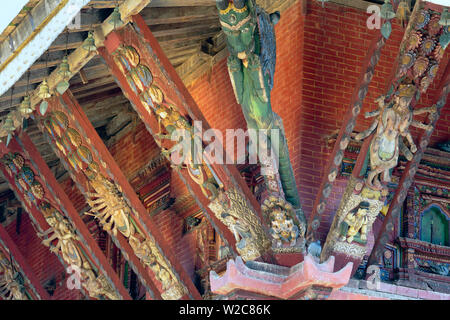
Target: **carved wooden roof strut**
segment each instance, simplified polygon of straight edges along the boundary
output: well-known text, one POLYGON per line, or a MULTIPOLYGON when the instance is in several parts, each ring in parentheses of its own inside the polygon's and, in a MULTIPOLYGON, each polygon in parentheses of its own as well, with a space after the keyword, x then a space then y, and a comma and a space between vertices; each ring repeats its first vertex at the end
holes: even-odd
POLYGON ((439 87, 440 96, 436 102, 437 111, 434 115, 430 116, 432 129, 423 131, 420 136, 418 145, 418 149, 412 160, 408 162, 401 177, 400 181, 390 205, 382 226, 378 234, 375 239, 375 243, 368 261, 368 265, 377 264, 383 253, 386 242, 389 241, 388 233, 393 229, 393 221, 399 216, 401 208, 406 197, 409 189, 413 181, 421 160, 428 145, 432 134, 443 108, 446 105, 448 96, 450 92, 450 63, 448 63, 445 72, 442 77, 441 83, 439 87))
POLYGON ((4 256, 8 259, 11 257, 13 259, 12 263, 16 262, 17 266, 16 267, 20 268, 19 272, 25 276, 25 285, 31 289, 30 292, 34 299, 43 300, 48 300, 49 296, 47 292, 43 287, 39 281, 39 280, 27 262, 25 258, 21 253, 19 249, 2 224, 0 224, 0 257, 2 251, 4 256))
MULTIPOLYGON (((86 291, 92 290, 91 294, 97 298, 100 291, 93 288, 98 285, 97 289, 105 289, 104 293, 115 299, 132 299, 116 274, 111 267, 76 210, 67 196, 27 135, 22 131, 21 137, 17 136, 12 139, 7 148, 4 143, 0 143, 0 150, 4 157, 3 164, 0 169, 25 210, 29 213, 31 219, 38 232, 38 236, 44 237, 44 244, 48 235, 55 232, 54 227, 49 224, 49 218, 64 219, 69 227, 75 230, 73 235, 76 239, 70 244, 70 248, 77 252, 84 270, 81 275, 86 275, 85 283, 91 285, 86 291), (27 190, 28 182, 32 186, 27 190)), ((64 250, 55 252, 64 266, 69 267, 72 263, 64 259, 64 250)))

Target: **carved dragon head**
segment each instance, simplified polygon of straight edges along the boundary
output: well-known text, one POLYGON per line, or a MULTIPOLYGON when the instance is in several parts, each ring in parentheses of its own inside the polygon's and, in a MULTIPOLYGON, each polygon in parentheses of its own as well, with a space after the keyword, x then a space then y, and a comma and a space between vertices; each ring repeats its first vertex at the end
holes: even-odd
POLYGON ((251 53, 255 52, 255 31, 257 24, 254 12, 254 0, 217 0, 216 2, 219 13, 220 22, 227 39, 229 49, 232 55, 236 55, 239 59, 243 60, 251 53))

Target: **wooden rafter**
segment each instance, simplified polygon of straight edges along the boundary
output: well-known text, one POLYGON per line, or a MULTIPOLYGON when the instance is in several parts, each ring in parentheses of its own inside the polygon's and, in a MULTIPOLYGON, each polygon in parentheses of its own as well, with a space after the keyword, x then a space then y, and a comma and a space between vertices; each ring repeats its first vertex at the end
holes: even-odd
POLYGON ((44 300, 49 300, 49 296, 47 292, 43 287, 39 281, 37 277, 21 252, 2 224, 0 224, 0 251, 2 251, 7 258, 12 257, 14 261, 12 263, 16 262, 18 267, 20 268, 20 272, 25 276, 26 280, 26 285, 30 287, 33 299, 44 300))
POLYGON ((408 162, 403 172, 393 198, 390 203, 389 208, 380 230, 375 239, 375 243, 368 261, 368 265, 377 264, 383 253, 385 244, 389 241, 389 234, 394 228, 394 219, 398 218, 402 206, 406 198, 408 191, 411 186, 420 163, 423 157, 430 140, 430 139, 443 108, 446 105, 448 96, 450 92, 450 63, 448 63, 438 91, 440 94, 438 99, 435 104, 437 111, 434 115, 430 116, 431 120, 432 130, 426 130, 422 132, 419 138, 418 148, 412 160, 408 162))
MULTIPOLYGON (((45 199, 62 214, 67 217, 76 230, 80 240, 79 244, 85 253, 101 274, 103 274, 121 298, 127 300, 131 298, 117 275, 107 261, 107 260, 71 202, 65 193, 29 138, 25 132, 20 135, 13 138, 8 147, 2 142, 0 145, 0 152, 4 155, 9 152, 18 152, 25 160, 27 165, 34 173, 36 177, 39 177, 45 199)), ((16 196, 21 202, 23 207, 30 215, 30 217, 39 232, 45 232, 49 227, 43 214, 35 202, 30 202, 26 197, 22 190, 17 186, 14 177, 10 176, 4 165, 1 170, 11 188, 15 192, 16 196)))

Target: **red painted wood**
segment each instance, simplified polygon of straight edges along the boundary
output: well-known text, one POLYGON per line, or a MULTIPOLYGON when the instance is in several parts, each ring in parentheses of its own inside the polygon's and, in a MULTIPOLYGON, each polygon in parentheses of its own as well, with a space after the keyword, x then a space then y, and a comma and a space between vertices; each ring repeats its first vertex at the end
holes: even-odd
MULTIPOLYGON (((325 186, 329 181, 328 177, 334 167, 339 170, 341 163, 337 167, 334 163, 334 158, 340 149, 340 145, 344 135, 349 137, 353 129, 357 117, 359 113, 354 114, 354 107, 359 103, 361 111, 364 99, 368 91, 368 86, 370 83, 374 74, 374 69, 378 62, 376 55, 379 50, 383 47, 386 41, 381 33, 377 33, 375 37, 372 40, 371 44, 362 64, 362 68, 349 105, 337 138, 325 169, 319 189, 317 193, 311 214, 309 218, 308 229, 308 238, 311 238, 311 242, 315 240, 315 233, 311 227, 312 222, 317 214, 317 209, 323 197, 322 193, 325 186), (359 96, 360 92, 364 85, 367 85, 366 94, 362 97, 359 96), (352 120, 353 124, 350 132, 347 132, 347 127, 352 120), (370 77, 367 75, 372 69, 370 77), (376 64, 372 62, 376 60, 376 64)), ((355 171, 359 173, 363 164, 369 144, 365 141, 366 146, 362 147, 358 159, 352 174, 355 176, 355 171)), ((333 185, 336 180, 335 179, 331 185, 333 185)), ((378 53, 378 57, 382 54, 378 53)))
POLYGON ((0 225, 0 238, 3 242, 6 247, 7 251, 4 249, 4 254, 8 257, 10 252, 11 255, 18 264, 25 277, 29 280, 34 289, 29 292, 33 295, 33 298, 43 300, 51 300, 46 290, 43 288, 38 279, 17 246, 11 238, 8 233, 5 229, 1 223, 0 225), (34 290, 36 291, 39 297, 36 296, 34 290))
MULTIPOLYGON (((129 86, 124 76, 112 60, 111 53, 122 43, 132 43, 141 55, 141 61, 150 68, 158 85, 164 93, 166 100, 176 105, 179 112, 195 121, 201 121, 204 131, 211 128, 197 105, 154 37, 140 15, 135 15, 133 19, 143 36, 139 35, 131 29, 124 29, 122 33, 114 32, 109 35, 105 42, 106 50, 99 47, 99 52, 103 57, 114 75, 119 81, 126 97, 130 100, 151 134, 158 132, 158 124, 154 116, 148 113, 138 97, 129 86)), ((225 241, 235 251, 236 240, 228 229, 214 214, 208 207, 209 201, 202 193, 201 189, 189 176, 186 170, 179 170, 178 173, 187 186, 201 208, 207 213, 207 217, 225 241)), ((234 187, 243 192, 253 210, 263 222, 259 204, 247 186, 234 165, 224 165, 212 164, 211 166, 223 184, 225 190, 234 187)))
MULTIPOLYGON (((124 197, 129 200, 131 207, 135 209, 138 213, 133 218, 141 231, 145 233, 147 237, 154 238, 160 248, 162 253, 171 264, 174 272, 178 275, 181 281, 189 291, 193 298, 200 300, 201 296, 175 255, 174 254, 157 227, 149 216, 146 209, 123 173, 92 125, 82 109, 70 91, 68 90, 62 97, 68 112, 74 118, 69 120, 73 127, 79 129, 83 137, 89 137, 90 143, 83 143, 83 145, 88 146, 92 149, 92 156, 99 159, 98 163, 105 162, 107 171, 104 166, 100 165, 100 169, 108 176, 112 178, 117 185, 121 187, 124 197)), ((135 255, 130 251, 129 256, 135 255)))
POLYGON ((68 197, 59 184, 51 171, 26 133, 22 132, 20 136, 25 151, 29 159, 32 159, 37 166, 37 171, 45 180, 51 188, 53 192, 46 191, 46 195, 52 195, 55 199, 59 199, 61 205, 56 207, 65 208, 64 212, 70 217, 74 224, 74 226, 86 242, 87 247, 86 249, 85 244, 81 244, 87 252, 94 256, 113 283, 115 287, 124 300, 132 300, 127 290, 123 285, 123 284, 108 262, 105 256, 99 247, 97 243, 90 233, 85 224, 71 202, 68 197))

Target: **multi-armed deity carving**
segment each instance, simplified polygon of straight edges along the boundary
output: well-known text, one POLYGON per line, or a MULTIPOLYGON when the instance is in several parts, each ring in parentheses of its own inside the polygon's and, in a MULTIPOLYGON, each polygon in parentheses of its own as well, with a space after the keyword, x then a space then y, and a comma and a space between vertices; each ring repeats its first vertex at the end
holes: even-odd
POLYGON ((90 296, 99 299, 104 299, 119 300, 120 298, 110 284, 103 275, 95 271, 95 268, 82 252, 82 249, 79 244, 80 239, 70 221, 48 202, 41 202, 39 206, 50 228, 44 232, 38 234, 39 238, 43 238, 43 244, 49 247, 51 252, 61 256, 64 261, 71 267, 76 266, 80 272, 80 282, 90 296))
POLYGON ((2 251, 0 251, 0 298, 7 300, 27 300, 28 298, 24 284, 24 279, 20 272, 18 272, 13 264, 13 261, 11 261, 6 257, 2 251))
POLYGON ((436 106, 414 109, 421 94, 425 92, 436 76, 444 51, 439 41, 440 37, 449 32, 439 25, 440 14, 428 9, 421 9, 411 21, 411 27, 407 30, 408 34, 401 46, 400 57, 396 77, 387 94, 377 99, 378 107, 375 111, 365 113, 366 118, 376 118, 368 129, 356 135, 355 140, 371 139, 366 159, 371 168, 366 172, 361 172, 362 178, 351 177, 327 238, 325 247, 322 253, 323 261, 334 251, 361 258, 366 252, 365 247, 368 235, 373 223, 383 206, 387 205, 388 185, 391 180, 392 171, 397 166, 400 154, 404 156, 409 162, 418 149, 410 132, 410 126, 425 130, 432 130, 432 126, 414 119, 415 115, 430 113, 430 117, 434 117, 436 106))
POLYGON ((18 153, 8 153, 2 158, 6 171, 10 176, 15 178, 15 184, 19 191, 24 194, 24 199, 27 204, 35 206, 37 210, 41 211, 50 228, 43 232, 38 234, 39 238, 43 238, 43 244, 49 247, 51 252, 61 257, 64 262, 69 266, 75 266, 80 268, 81 276, 80 282, 87 291, 89 296, 101 299, 119 299, 114 289, 102 274, 97 272, 95 265, 88 261, 86 257, 82 252, 79 242, 80 240, 71 222, 46 200, 43 187, 37 180, 32 169, 26 165, 24 157, 18 153))
POLYGON ((102 173, 98 163, 94 159, 89 148, 84 145, 80 134, 74 129, 70 127, 67 115, 59 111, 52 111, 44 122, 44 126, 60 152, 64 154, 73 170, 84 174, 87 180, 90 191, 86 193, 87 201, 91 208, 87 214, 92 215, 98 219, 104 230, 112 232, 115 237, 119 232, 127 239, 134 252, 144 265, 149 266, 162 286, 164 299, 179 299, 185 294, 186 289, 176 278, 169 264, 159 250, 153 240, 146 237, 137 227, 132 216, 132 209, 125 199, 119 187, 102 173))
POLYGON ((284 247, 291 248, 295 247, 304 248, 304 233, 306 226, 304 215, 302 211, 281 118, 272 109, 270 95, 273 87, 276 57, 276 46, 274 26, 281 17, 278 12, 269 15, 252 0, 216 0, 220 22, 226 37, 230 54, 228 58, 228 69, 236 98, 241 107, 249 129, 257 129, 267 133, 261 137, 265 140, 260 142, 260 146, 266 146, 267 150, 261 149, 258 155, 260 162, 266 173, 265 178, 267 190, 263 210, 266 218, 271 227, 275 247, 279 248, 284 247), (278 131, 278 138, 272 140, 267 131, 272 129, 278 131), (280 236, 282 228, 292 229, 289 237, 280 236), (268 149, 274 157, 266 157, 268 149))
POLYGON ((88 168, 87 173, 90 179, 90 184, 95 191, 87 194, 89 195, 88 203, 91 207, 90 213, 99 219, 100 223, 106 231, 111 231, 115 236, 119 231, 128 241, 137 257, 141 260, 143 264, 149 266, 154 273, 156 278, 161 282, 164 291, 163 296, 164 299, 178 299, 184 295, 185 291, 184 287, 178 283, 171 269, 153 242, 145 237, 135 226, 130 215, 132 210, 126 202, 117 186, 108 179, 98 172, 95 165, 88 168))
POLYGON ((417 149, 409 130, 410 125, 423 129, 430 130, 431 127, 413 119, 413 115, 429 112, 436 112, 436 107, 424 108, 417 110, 413 110, 411 106, 411 102, 417 90, 413 84, 408 85, 400 85, 399 89, 391 103, 387 103, 384 96, 377 99, 379 106, 377 110, 366 114, 366 118, 371 117, 377 117, 369 129, 356 135, 356 140, 361 140, 373 134, 374 136, 370 146, 369 152, 371 169, 366 180, 366 184, 370 189, 379 190, 383 188, 378 175, 383 174, 383 182, 391 182, 390 172, 397 164, 400 151, 410 161, 417 149), (404 143, 403 138, 409 143, 409 147, 404 143))

